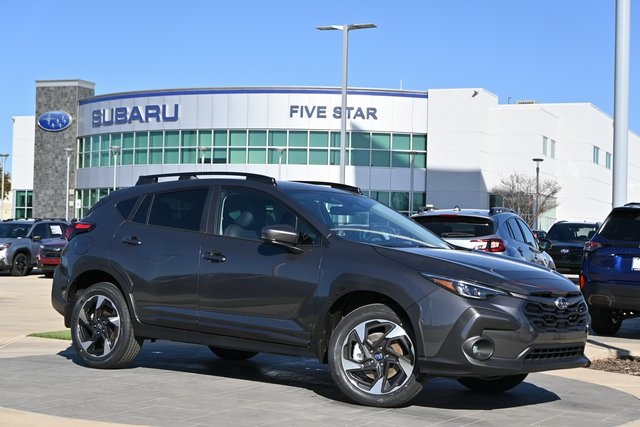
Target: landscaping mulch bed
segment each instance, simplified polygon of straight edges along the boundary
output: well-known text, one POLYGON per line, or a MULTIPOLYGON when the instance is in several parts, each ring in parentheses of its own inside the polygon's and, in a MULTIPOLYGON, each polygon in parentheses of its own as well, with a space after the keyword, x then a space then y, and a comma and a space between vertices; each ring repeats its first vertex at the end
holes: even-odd
POLYGON ((593 369, 625 374, 640 376, 640 357, 625 356, 625 357, 602 359, 592 361, 590 368, 593 369))

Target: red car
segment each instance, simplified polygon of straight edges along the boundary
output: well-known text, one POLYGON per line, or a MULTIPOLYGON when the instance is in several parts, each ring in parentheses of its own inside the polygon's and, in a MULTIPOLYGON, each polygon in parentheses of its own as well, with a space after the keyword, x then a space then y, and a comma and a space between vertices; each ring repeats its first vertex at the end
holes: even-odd
POLYGON ((56 267, 60 262, 60 257, 62 250, 68 241, 63 238, 53 238, 44 240, 41 243, 36 258, 38 268, 42 271, 47 278, 52 278, 56 267))

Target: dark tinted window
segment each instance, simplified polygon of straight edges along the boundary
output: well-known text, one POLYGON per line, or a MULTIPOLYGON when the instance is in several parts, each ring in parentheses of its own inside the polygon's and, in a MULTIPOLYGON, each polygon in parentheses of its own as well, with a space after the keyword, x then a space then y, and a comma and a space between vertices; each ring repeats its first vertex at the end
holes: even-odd
POLYGON ((133 222, 145 224, 146 223, 149 209, 150 205, 151 205, 152 195, 147 195, 143 201, 138 208, 132 220, 133 222))
POLYGON ((37 237, 44 239, 55 237, 62 237, 66 229, 66 225, 59 223, 41 223, 35 225, 33 229, 30 238, 37 237))
POLYGON ((116 209, 118 210, 122 217, 126 219, 129 215, 134 206, 136 201, 137 201, 137 198, 132 198, 130 199, 124 200, 120 202, 116 205, 116 209))
POLYGON ((476 217, 469 217, 457 215, 451 216, 427 216, 413 218, 419 223, 435 234, 441 237, 474 237, 490 235, 494 233, 494 223, 490 218, 476 217))
POLYGON ((631 241, 640 241, 640 210, 634 210, 613 212, 601 227, 599 234, 603 237, 610 240, 631 241))
POLYGON ((524 238, 524 242, 528 244, 533 247, 537 247, 537 241, 533 233, 528 226, 524 221, 516 217, 516 221, 519 226, 520 229, 524 238))
POLYGON ((517 223, 515 218, 510 218, 506 221, 505 225, 508 231, 510 236, 517 241, 525 243, 525 237, 524 237, 520 228, 517 223))
POLYGON ((149 215, 148 224, 153 225, 190 230, 199 230, 206 199, 208 192, 208 187, 163 193, 159 193, 154 196, 149 215))
POLYGON ((546 238, 550 240, 584 242, 590 239, 594 235, 597 230, 596 225, 586 224, 562 223, 556 223, 551 228, 548 233, 546 238))

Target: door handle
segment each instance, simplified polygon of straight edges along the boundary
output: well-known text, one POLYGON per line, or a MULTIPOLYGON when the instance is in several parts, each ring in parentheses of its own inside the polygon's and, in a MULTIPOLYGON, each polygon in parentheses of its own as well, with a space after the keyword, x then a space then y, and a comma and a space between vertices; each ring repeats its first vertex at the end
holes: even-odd
POLYGON ((205 259, 209 261, 217 263, 220 262, 224 262, 226 261, 226 257, 219 251, 210 251, 212 252, 205 253, 201 256, 205 259))
POLYGON ((135 236, 131 236, 129 237, 123 238, 122 242, 126 244, 131 245, 138 246, 142 244, 141 240, 140 240, 135 236))

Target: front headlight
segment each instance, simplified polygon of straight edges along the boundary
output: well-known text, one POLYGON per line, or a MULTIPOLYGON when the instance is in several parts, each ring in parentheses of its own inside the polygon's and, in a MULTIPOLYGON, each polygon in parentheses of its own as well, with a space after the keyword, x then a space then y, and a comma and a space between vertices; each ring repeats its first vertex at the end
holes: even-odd
POLYGON ((428 279, 445 289, 460 296, 468 298, 484 300, 501 295, 510 295, 506 292, 486 285, 481 285, 477 283, 461 280, 438 276, 434 276, 427 273, 421 273, 423 277, 428 279))

